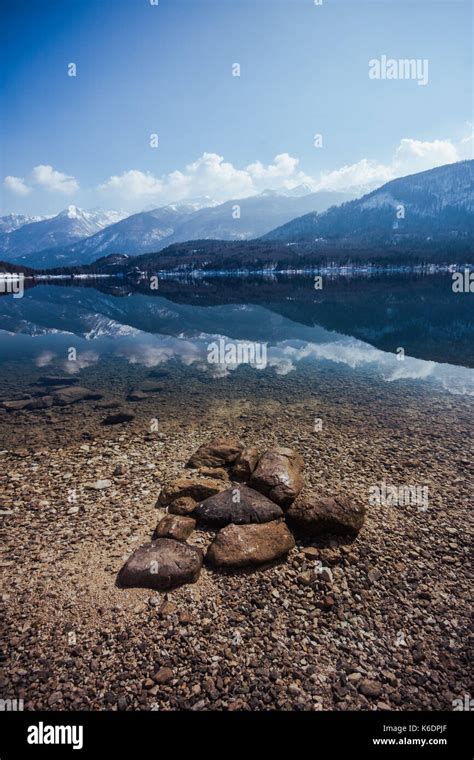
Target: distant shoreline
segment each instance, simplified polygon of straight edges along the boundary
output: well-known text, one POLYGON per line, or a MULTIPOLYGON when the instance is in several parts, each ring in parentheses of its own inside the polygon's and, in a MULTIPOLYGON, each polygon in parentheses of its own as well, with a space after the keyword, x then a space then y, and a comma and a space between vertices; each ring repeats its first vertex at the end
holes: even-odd
POLYGON ((204 278, 209 277, 240 277, 263 276, 296 276, 318 274, 324 274, 332 276, 359 276, 385 274, 402 274, 406 273, 427 274, 453 273, 468 268, 474 268, 474 264, 468 263, 454 263, 450 264, 383 265, 319 265, 297 268, 264 268, 252 269, 248 268, 228 269, 167 269, 147 270, 132 272, 126 270, 114 272, 89 272, 39 273, 31 273, 15 272, 12 266, 13 273, 0 272, 0 280, 15 274, 23 274, 24 279, 37 281, 103 279, 110 278, 133 279, 145 279, 153 275, 165 278, 188 277, 204 278))

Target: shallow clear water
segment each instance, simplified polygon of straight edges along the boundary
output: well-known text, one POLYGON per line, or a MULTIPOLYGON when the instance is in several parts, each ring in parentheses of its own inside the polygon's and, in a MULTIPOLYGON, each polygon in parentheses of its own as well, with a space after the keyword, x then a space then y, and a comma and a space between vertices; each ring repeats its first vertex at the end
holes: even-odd
POLYGON ((77 373, 83 368, 113 359, 123 362, 152 368, 176 362, 212 377, 221 377, 247 364, 256 371, 288 375, 315 362, 327 364, 337 373, 342 367, 369 372, 386 383, 412 379, 438 390, 461 394, 474 394, 474 323, 471 294, 453 293, 450 274, 425 275, 402 274, 367 277, 323 277, 323 288, 315 290, 314 276, 281 276, 168 278, 160 280, 158 290, 151 290, 148 281, 130 283, 117 279, 85 280, 73 283, 41 284, 26 288, 22 299, 7 295, 0 296, 0 380, 7 378, 13 367, 20 370, 26 382, 39 371, 77 373))

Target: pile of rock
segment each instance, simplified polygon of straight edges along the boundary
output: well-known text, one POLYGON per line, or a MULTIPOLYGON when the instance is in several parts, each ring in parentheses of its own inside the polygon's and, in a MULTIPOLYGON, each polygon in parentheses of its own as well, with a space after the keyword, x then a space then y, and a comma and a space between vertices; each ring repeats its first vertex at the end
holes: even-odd
POLYGON ((186 466, 196 472, 163 484, 157 506, 166 507, 168 513, 157 525, 152 541, 136 550, 122 568, 118 578, 119 585, 169 590, 198 579, 204 558, 209 565, 220 568, 240 568, 261 566, 286 556, 295 545, 295 536, 315 537, 325 533, 356 536, 364 523, 366 509, 346 497, 328 497, 304 491, 304 461, 294 449, 282 447, 270 448, 261 455, 255 447, 246 448, 237 438, 219 438, 202 445, 191 457, 186 466), (204 557, 202 551, 186 542, 197 526, 218 530, 204 557))
POLYGON ((21 398, 2 400, 0 403, 0 407, 10 412, 25 410, 27 411, 45 409, 55 406, 68 406, 81 401, 94 400, 98 400, 102 398, 102 394, 84 387, 75 385, 76 379, 66 376, 43 376, 37 381, 36 385, 41 387, 21 398))

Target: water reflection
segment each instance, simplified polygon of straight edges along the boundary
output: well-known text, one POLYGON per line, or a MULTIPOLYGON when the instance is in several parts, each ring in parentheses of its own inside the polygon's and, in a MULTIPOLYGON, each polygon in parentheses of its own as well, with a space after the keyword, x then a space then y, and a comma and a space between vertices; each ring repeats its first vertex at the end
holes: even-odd
POLYGON ((388 382, 407 379, 431 382, 438 388, 461 394, 473 394, 473 328, 469 295, 453 294, 450 275, 410 276, 328 279, 320 292, 314 290, 312 277, 234 278, 164 279, 158 293, 146 291, 146 284, 109 280, 40 285, 27 289, 22 299, 0 298, 0 348, 2 360, 26 361, 39 368, 61 361, 63 371, 76 373, 106 356, 119 357, 128 362, 153 367, 177 360, 218 378, 236 370, 243 363, 249 363, 258 371, 271 371, 283 376, 295 371, 303 363, 324 362, 356 368, 368 368, 388 382), (250 361, 239 355, 239 344, 244 340, 265 347, 265 359, 250 361), (210 360, 211 344, 225 340, 230 358, 210 360), (73 345, 77 350, 76 362, 66 361, 67 351, 73 345))

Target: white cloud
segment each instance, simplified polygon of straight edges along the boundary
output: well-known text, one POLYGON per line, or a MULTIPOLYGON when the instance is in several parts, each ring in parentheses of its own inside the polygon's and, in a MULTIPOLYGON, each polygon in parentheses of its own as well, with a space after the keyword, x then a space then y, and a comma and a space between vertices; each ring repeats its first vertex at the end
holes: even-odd
POLYGON ((247 171, 237 169, 230 162, 225 162, 223 157, 215 153, 205 152, 194 162, 187 165, 185 173, 174 172, 169 175, 167 182, 169 189, 178 191, 182 187, 187 189, 189 196, 211 195, 219 193, 221 197, 225 199, 245 195, 250 195, 255 192, 252 180, 247 171))
POLYGON ((316 190, 344 191, 350 189, 356 189, 363 192, 378 186, 394 178, 393 172, 390 166, 386 166, 365 158, 354 164, 344 165, 339 169, 327 172, 323 171, 316 185, 316 190))
MULTIPOLYGON (((400 140, 387 163, 368 157, 312 177, 301 169, 299 159, 285 152, 277 154, 268 165, 257 159, 243 168, 236 167, 217 153, 205 152, 198 158, 184 167, 158 176, 151 172, 132 169, 111 176, 102 183, 87 192, 90 204, 116 203, 130 211, 159 206, 202 196, 209 196, 220 202, 254 195, 266 189, 289 190, 304 183, 314 190, 349 191, 355 194, 368 192, 395 178, 472 157, 473 141, 472 125, 468 124, 469 132, 461 140, 439 139, 424 141, 407 137, 400 140)), ((12 176, 5 177, 4 186, 18 196, 27 196, 35 185, 59 193, 70 195, 79 190, 79 184, 75 178, 58 171, 49 165, 38 165, 33 170, 29 179, 12 176)))
POLYGON ((48 351, 44 351, 35 358, 35 363, 37 367, 42 367, 46 366, 52 362, 56 355, 54 352, 48 351))
POLYGON ((128 170, 119 175, 113 175, 105 182, 98 187, 99 192, 111 192, 125 198, 131 197, 137 199, 157 196, 163 191, 163 185, 161 181, 155 177, 149 172, 144 172, 137 170, 128 170))
MULTIPOLYGON (((287 340, 267 346, 267 368, 279 375, 286 375, 295 370, 301 361, 322 361, 346 365, 355 370, 369 368, 387 382, 395 382, 407 379, 433 383, 451 393, 474 396, 474 388, 471 369, 448 364, 442 364, 406 356, 402 368, 394 353, 386 352, 353 337, 327 332, 327 342, 315 342, 297 339, 287 340)), ((235 340, 222 334, 201 333, 193 338, 188 338, 138 333, 130 344, 118 346, 116 353, 132 364, 140 364, 149 368, 177 360, 187 365, 194 365, 196 369, 216 378, 226 377, 241 366, 238 362, 221 364, 209 363, 209 346, 222 339, 226 345, 235 344, 235 340)))
POLYGON ((316 186, 316 190, 352 190, 362 192, 367 192, 393 179, 472 157, 472 133, 455 144, 449 139, 442 140, 422 141, 410 138, 403 138, 395 150, 390 162, 386 164, 365 158, 356 163, 328 172, 322 172, 316 186))
POLYGON ((195 161, 187 165, 184 170, 176 170, 158 177, 136 170, 130 170, 118 176, 112 176, 98 188, 101 193, 113 194, 121 201, 147 199, 157 205, 206 195, 221 201, 254 195, 265 189, 288 190, 304 183, 316 190, 349 191, 361 194, 370 191, 395 178, 468 158, 472 150, 472 134, 456 143, 448 139, 443 140, 423 141, 411 138, 403 138, 395 149, 391 160, 387 164, 368 158, 363 158, 356 162, 331 171, 322 171, 318 177, 311 177, 299 168, 299 159, 286 153, 277 154, 271 163, 265 164, 258 160, 249 164, 243 169, 239 169, 218 154, 205 152, 195 161))
POLYGON ((276 183, 278 187, 284 187, 289 189, 303 183, 311 184, 313 179, 301 171, 297 170, 299 159, 293 157, 286 153, 276 155, 273 163, 266 166, 259 161, 247 166, 247 171, 255 182, 261 182, 265 183, 265 187, 271 187, 276 183))
POLYGON ((75 193, 80 188, 77 180, 72 176, 67 175, 54 169, 49 165, 37 165, 32 172, 32 182, 54 192, 59 192, 68 195, 75 193))
POLYGON ((35 185, 46 189, 53 192, 58 192, 67 195, 71 195, 79 189, 79 184, 75 178, 58 171, 49 165, 38 165, 33 168, 28 182, 23 178, 12 176, 6 176, 4 179, 4 186, 11 192, 19 196, 26 196, 30 194, 35 185))
POLYGON ((450 140, 421 141, 404 137, 401 141, 395 152, 393 160, 393 168, 396 173, 412 173, 455 162, 459 160, 459 155, 458 150, 450 140))
POLYGON ((143 172, 139 170, 129 170, 120 175, 112 176, 97 188, 101 194, 114 195, 117 199, 147 199, 161 204, 203 196, 210 196, 221 201, 254 195, 267 188, 274 189, 290 189, 304 182, 311 183, 313 179, 297 168, 300 160, 285 153, 275 156, 273 162, 267 165, 257 161, 240 170, 217 153, 204 152, 196 161, 190 163, 182 170, 176 170, 158 177, 149 172, 143 172))
POLYGON ((237 169, 217 154, 205 152, 194 162, 187 165, 184 171, 176 170, 158 177, 149 172, 144 172, 137 170, 129 170, 120 175, 111 177, 97 188, 100 193, 112 194, 118 198, 146 199, 164 204, 168 202, 204 195, 216 196, 223 200, 256 192, 251 178, 246 171, 237 169))
POLYGON ((97 352, 89 350, 77 354, 75 361, 67 360, 64 361, 63 366, 64 371, 70 374, 77 374, 81 370, 90 366, 98 361, 99 357, 97 352))
POLYGON ((6 176, 4 180, 4 185, 6 189, 15 194, 19 196, 26 196, 31 192, 31 188, 28 186, 23 178, 12 176, 6 176))

